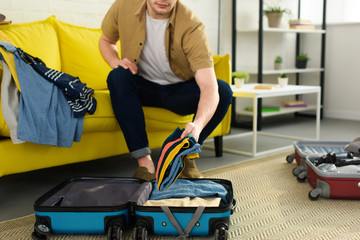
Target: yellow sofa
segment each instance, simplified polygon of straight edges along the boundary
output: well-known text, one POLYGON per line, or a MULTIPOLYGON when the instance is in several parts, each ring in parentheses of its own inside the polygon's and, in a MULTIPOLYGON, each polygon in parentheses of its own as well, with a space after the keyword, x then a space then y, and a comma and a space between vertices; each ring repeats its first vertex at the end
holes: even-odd
MULTIPOLYGON (((84 130, 80 142, 74 142, 72 147, 68 148, 34 144, 29 142, 18 144, 13 144, 9 136, 9 130, 5 122, 0 108, 0 176, 67 164, 97 159, 128 153, 127 147, 122 133, 114 116, 106 83, 107 74, 111 69, 102 58, 98 46, 98 41, 102 30, 71 25, 60 21, 53 16, 43 21, 21 24, 0 25, 0 29, 12 43, 21 48, 26 52, 41 59, 51 68, 62 71, 74 76, 78 76, 80 80, 95 90, 94 96, 98 103, 96 111, 93 115, 86 114, 84 122, 84 130)), ((150 148, 160 148, 163 142, 173 131, 177 127, 182 127, 194 117, 191 115, 181 116, 167 110, 149 107, 144 108, 150 148)), ((215 71, 218 78, 230 83, 231 75, 229 55, 223 56, 214 56, 215 71)), ((223 121, 214 131, 210 137, 215 137, 216 155, 221 157, 222 151, 222 135, 228 134, 230 127, 230 110, 223 121)))

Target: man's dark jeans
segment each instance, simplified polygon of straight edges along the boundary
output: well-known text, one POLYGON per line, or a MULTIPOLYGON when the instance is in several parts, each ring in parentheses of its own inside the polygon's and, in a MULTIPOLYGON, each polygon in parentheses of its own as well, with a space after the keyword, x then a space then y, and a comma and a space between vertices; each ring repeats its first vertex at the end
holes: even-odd
MULTIPOLYGON (((150 153, 145 126, 144 114, 141 106, 147 106, 163 108, 167 109, 181 115, 186 115, 196 113, 200 95, 200 90, 195 80, 186 81, 181 83, 166 85, 160 85, 147 80, 138 75, 134 75, 128 70, 120 67, 111 71, 107 79, 108 87, 115 116, 122 130, 128 147, 132 157, 137 158, 150 153)), ((218 106, 215 113, 212 118, 202 131, 199 137, 198 143, 201 144, 211 133, 222 120, 226 114, 232 99, 232 91, 228 83, 217 79, 220 98, 218 106)))

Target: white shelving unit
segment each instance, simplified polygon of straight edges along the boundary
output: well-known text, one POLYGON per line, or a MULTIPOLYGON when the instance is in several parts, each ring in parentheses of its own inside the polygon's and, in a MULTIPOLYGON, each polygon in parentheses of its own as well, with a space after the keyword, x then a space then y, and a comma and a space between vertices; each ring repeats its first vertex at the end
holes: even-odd
MULTIPOLYGON (((292 108, 286 107, 280 107, 280 111, 276 112, 263 112, 262 115, 264 117, 274 116, 286 114, 292 113, 305 111, 314 110, 316 109, 316 105, 309 105, 306 107, 290 107, 292 108)), ((253 116, 253 114, 251 111, 247 111, 243 110, 244 111, 238 111, 241 115, 248 116, 253 116)))
MULTIPOLYGON (((317 34, 321 34, 327 32, 324 30, 317 29, 313 30, 299 29, 281 28, 264 28, 263 31, 264 32, 284 33, 302 33, 317 34)), ((257 32, 260 30, 257 28, 247 28, 245 29, 237 29, 237 32, 246 33, 257 32)))
MULTIPOLYGON (((263 27, 263 15, 264 0, 259 0, 259 26, 255 28, 236 28, 236 17, 237 13, 236 8, 236 0, 233 0, 233 33, 232 46, 233 50, 232 55, 232 61, 233 71, 236 71, 236 57, 237 53, 236 49, 237 41, 237 35, 239 34, 258 33, 258 65, 251 69, 242 69, 242 70, 258 76, 257 83, 263 83, 263 76, 278 75, 281 73, 292 74, 296 74, 296 85, 300 85, 300 74, 307 73, 319 73, 319 85, 322 89, 324 85, 325 50, 326 18, 326 0, 323 0, 323 21, 321 29, 310 30, 304 29, 276 28, 263 27), (306 34, 315 34, 321 36, 321 48, 320 67, 316 68, 307 68, 303 69, 293 68, 277 70, 263 68, 263 51, 268 50, 264 48, 264 33, 284 34, 296 34, 296 48, 294 50, 298 56, 300 52, 300 38, 306 34)), ((305 111, 304 108, 298 109, 294 108, 294 109, 278 112, 264 113, 261 112, 262 102, 260 99, 258 106, 258 129, 261 129, 261 121, 262 117, 305 111)), ((233 117, 237 114, 249 116, 248 111, 240 111, 233 107, 233 117)), ((298 0, 298 18, 300 19, 301 0, 298 0)), ((321 92, 320 103, 323 104, 323 95, 321 92)), ((315 107, 308 106, 306 110, 313 110, 315 107)), ((236 122, 236 118, 233 118, 233 123, 236 122)), ((267 34, 265 37, 270 37, 272 36, 267 34)), ((322 116, 322 111, 319 115, 322 116)))
POLYGON ((319 86, 289 85, 285 87, 268 90, 262 89, 255 89, 256 84, 246 84, 240 88, 236 88, 233 84, 232 88, 234 97, 244 99, 251 99, 253 104, 253 111, 244 111, 244 115, 252 116, 253 120, 252 131, 238 134, 229 135, 224 137, 225 139, 243 137, 250 135, 252 136, 252 151, 243 151, 225 148, 222 151, 227 152, 255 157, 272 153, 282 150, 286 150, 294 146, 287 146, 260 152, 257 151, 257 136, 260 135, 281 138, 297 140, 319 140, 320 134, 320 97, 321 89, 319 86), (301 95, 310 94, 316 95, 316 104, 310 106, 298 108, 281 108, 279 112, 273 112, 263 113, 263 116, 267 116, 276 115, 309 110, 315 110, 316 114, 315 127, 315 133, 313 138, 302 138, 289 133, 289 135, 281 135, 257 130, 257 117, 259 113, 257 107, 260 100, 264 98, 270 98, 282 96, 287 96, 300 93, 301 95))
MULTIPOLYGON (((262 73, 264 75, 277 75, 281 73, 287 73, 285 74, 296 73, 307 73, 316 72, 320 72, 324 71, 324 68, 313 68, 299 69, 293 68, 295 69, 290 69, 272 70, 263 70, 262 73)), ((258 71, 256 70, 249 70, 248 73, 251 74, 258 74, 258 71)))

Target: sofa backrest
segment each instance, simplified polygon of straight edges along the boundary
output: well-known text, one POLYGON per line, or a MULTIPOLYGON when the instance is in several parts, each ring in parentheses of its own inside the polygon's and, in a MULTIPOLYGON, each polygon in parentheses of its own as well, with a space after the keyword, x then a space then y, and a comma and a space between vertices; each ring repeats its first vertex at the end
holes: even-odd
MULTIPOLYGON (((0 25, 0 31, 4 32, 11 42, 28 53, 43 60, 48 67, 61 71, 71 75, 79 77, 82 82, 86 83, 88 87, 95 89, 107 89, 106 81, 107 75, 112 70, 102 57, 99 48, 99 39, 102 33, 101 29, 96 29, 77 26, 58 21, 54 15, 42 21, 20 24, 0 25)), ((120 42, 117 47, 120 49, 120 42)))
POLYGON ((48 67, 58 70, 61 70, 61 61, 60 54, 58 37, 52 21, 50 18, 46 19, 46 20, 28 23, 20 24, 0 25, 0 29, 10 40, 15 46, 19 47, 25 51, 33 56, 42 59, 46 63, 48 67))
MULTIPOLYGON (((53 15, 52 19, 58 35, 61 59, 62 71, 68 74, 79 77, 82 82, 86 83, 88 87, 98 90, 99 89, 107 89, 106 81, 108 74, 111 70, 111 67, 106 63, 101 54, 99 48, 99 40, 102 33, 101 29, 97 29, 77 26, 62 22, 58 20, 53 15)), ((118 49, 120 49, 120 45, 118 43, 118 49)))

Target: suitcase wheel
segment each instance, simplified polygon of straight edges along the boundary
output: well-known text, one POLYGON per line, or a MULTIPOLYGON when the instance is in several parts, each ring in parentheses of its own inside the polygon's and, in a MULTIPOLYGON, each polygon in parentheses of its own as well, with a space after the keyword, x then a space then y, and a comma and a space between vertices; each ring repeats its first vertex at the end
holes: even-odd
POLYGON ((107 240, 122 240, 123 234, 123 225, 121 221, 119 220, 116 220, 112 221, 108 229, 107 234, 107 240))
POLYGON ((321 191, 318 191, 320 190, 316 188, 316 189, 311 190, 308 195, 309 199, 313 201, 317 200, 319 198, 321 191))
POLYGON ((294 153, 292 154, 291 154, 286 157, 286 161, 289 163, 292 163, 294 161, 295 157, 295 153, 294 153))
POLYGON ((147 240, 148 238, 148 233, 146 227, 140 226, 141 227, 136 227, 134 228, 133 237, 134 240, 147 240))
POLYGON ((307 173, 307 167, 303 165, 299 165, 301 166, 295 167, 292 171, 293 175, 296 176, 297 176, 303 172, 305 172, 307 175, 306 171, 307 173))
POLYGON ((39 232, 34 231, 32 234, 32 236, 31 236, 33 240, 47 240, 47 236, 45 235, 37 233, 39 232))
POLYGON ((110 227, 109 227, 107 235, 107 240, 121 240, 122 238, 123 233, 121 227, 119 226, 112 226, 110 227))
POLYGON ((229 239, 229 235, 228 228, 226 224, 218 224, 216 227, 215 233, 214 236, 214 240, 225 240, 229 239))
POLYGON ((299 174, 299 170, 298 167, 296 167, 292 170, 292 174, 295 176, 297 176, 299 174))
POLYGON ((51 229, 50 228, 47 224, 42 221, 37 221, 34 226, 34 231, 40 234, 41 235, 47 235, 51 233, 51 229))
POLYGON ((136 224, 133 231, 133 239, 136 240, 147 240, 148 238, 148 229, 150 229, 150 226, 148 224, 146 220, 139 220, 136 224))
POLYGON ((305 182, 305 181, 307 177, 307 171, 304 171, 300 172, 297 176, 297 178, 298 182, 302 183, 305 182))

